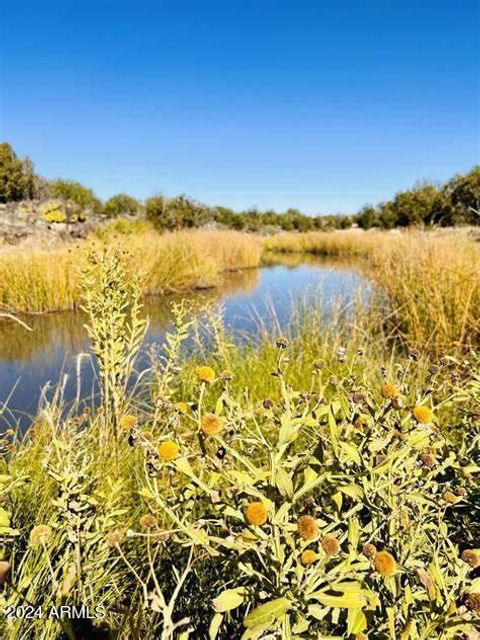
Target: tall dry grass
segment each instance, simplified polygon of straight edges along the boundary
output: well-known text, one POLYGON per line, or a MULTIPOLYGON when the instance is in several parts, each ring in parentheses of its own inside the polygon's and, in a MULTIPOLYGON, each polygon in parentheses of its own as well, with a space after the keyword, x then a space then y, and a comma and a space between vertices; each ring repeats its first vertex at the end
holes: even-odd
POLYGON ((480 343, 480 246, 463 234, 424 234, 405 234, 396 240, 376 247, 371 257, 369 271, 382 292, 386 295, 390 309, 388 321, 391 325, 393 334, 399 336, 413 345, 433 351, 465 349, 480 343))
POLYGON ((365 272, 377 285, 381 300, 387 305, 384 313, 391 336, 406 343, 437 352, 444 350, 463 350, 480 343, 480 245, 464 230, 439 231, 369 232, 351 230, 329 233, 315 232, 303 234, 285 234, 266 239, 265 248, 270 251, 298 253, 303 252, 320 255, 340 255, 365 257, 365 272))
POLYGON ((309 253, 317 255, 338 256, 348 255, 355 256, 365 256, 370 254, 376 246, 390 240, 390 234, 383 232, 365 232, 361 230, 347 230, 343 231, 327 232, 288 233, 271 236, 265 240, 265 250, 283 253, 309 253))
POLYGON ((75 308, 79 299, 79 279, 86 265, 87 257, 92 248, 112 244, 121 249, 128 264, 144 274, 147 294, 154 294, 215 286, 220 283, 223 271, 255 267, 259 265, 262 252, 262 241, 257 237, 232 231, 188 231, 160 235, 154 232, 147 231, 128 235, 104 235, 103 239, 93 238, 82 244, 39 249, 11 248, 0 253, 0 305, 9 310, 32 313, 75 308))

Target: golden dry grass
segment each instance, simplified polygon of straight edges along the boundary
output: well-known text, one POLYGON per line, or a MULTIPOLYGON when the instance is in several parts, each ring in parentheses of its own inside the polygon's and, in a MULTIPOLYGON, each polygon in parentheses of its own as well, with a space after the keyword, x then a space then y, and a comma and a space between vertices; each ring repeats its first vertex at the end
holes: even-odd
POLYGON ((224 271, 255 267, 259 265, 262 251, 262 241, 257 237, 233 231, 186 231, 160 235, 154 232, 139 233, 128 235, 111 235, 102 240, 95 238, 78 245, 62 245, 50 248, 35 249, 20 247, 5 249, 0 255, 0 303, 4 308, 24 312, 43 312, 74 308, 79 300, 79 280, 90 250, 103 244, 114 244, 124 251, 127 262, 134 266, 134 271, 145 274, 146 282, 146 293, 153 294, 214 286, 218 284, 224 271))

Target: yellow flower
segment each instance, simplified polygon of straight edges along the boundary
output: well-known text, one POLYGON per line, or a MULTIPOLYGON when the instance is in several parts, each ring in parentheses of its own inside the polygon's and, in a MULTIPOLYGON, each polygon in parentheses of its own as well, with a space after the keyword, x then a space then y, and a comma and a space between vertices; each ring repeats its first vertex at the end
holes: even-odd
POLYGON ((46 525, 36 525, 30 532, 30 542, 32 545, 36 545, 40 544, 45 543, 49 540, 52 534, 52 530, 50 526, 46 525))
POLYGON ((158 453, 161 459, 165 461, 173 461, 178 457, 180 449, 178 444, 172 440, 166 440, 161 443, 158 449, 158 453))
POLYGON ((396 385, 392 383, 387 383, 382 387, 381 391, 381 395, 385 398, 397 398, 399 395, 399 391, 396 385))
POLYGON ((266 507, 263 503, 259 501, 255 501, 250 503, 247 507, 245 515, 247 522, 252 525, 261 526, 267 522, 268 518, 268 511, 266 507))
POLYGON ((480 549, 465 549, 461 555, 461 559, 475 569, 480 567, 480 549))
POLYGON ((360 428, 365 425, 369 423, 370 416, 366 414, 360 414, 353 425, 357 428, 360 428))
POLYGON ((460 499, 459 497, 454 494, 450 491, 445 491, 442 496, 445 501, 449 504, 456 504, 460 499))
POLYGON ((318 558, 318 557, 317 553, 310 549, 306 549, 301 555, 301 563, 305 566, 306 566, 315 562, 318 558))
POLYGON ((321 541, 321 545, 326 554, 330 556, 333 556, 338 554, 340 550, 340 546, 339 542, 335 536, 331 535, 325 535, 321 541))
POLYGON ((375 555, 374 560, 374 564, 376 571, 385 577, 391 577, 395 573, 396 567, 396 562, 393 556, 387 551, 380 551, 375 555))
POLYGON ((123 430, 128 430, 132 428, 137 424, 137 420, 136 416, 132 415, 123 415, 120 419, 120 428, 123 430))
POLYGON ((216 375, 214 369, 209 366, 201 366, 197 367, 195 372, 197 377, 198 381, 202 382, 211 383, 215 380, 216 375))
POLYGON ((188 404, 185 402, 177 402, 175 405, 176 410, 182 414, 186 414, 188 411, 188 404))
POLYGON ((158 523, 156 518, 151 514, 147 514, 139 518, 139 523, 142 528, 151 529, 156 527, 158 523))
POLYGON ((301 537, 305 540, 312 540, 317 536, 319 529, 318 525, 315 519, 311 516, 307 515, 303 515, 298 519, 297 526, 298 531, 301 537))
POLYGON ((216 435, 220 433, 222 429, 222 420, 216 414, 212 413, 206 413, 202 419, 201 426, 203 433, 207 436, 211 436, 216 435))
POLYGON ((412 413, 416 421, 421 424, 430 424, 434 418, 432 410, 428 407, 419 405, 420 406, 415 406, 412 413))

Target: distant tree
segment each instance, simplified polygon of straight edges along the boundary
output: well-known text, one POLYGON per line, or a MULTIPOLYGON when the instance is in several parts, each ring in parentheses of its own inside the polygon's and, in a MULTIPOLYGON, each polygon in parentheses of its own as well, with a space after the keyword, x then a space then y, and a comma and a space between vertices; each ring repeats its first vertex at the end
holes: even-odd
POLYGON ((373 227, 378 226, 379 222, 378 215, 376 210, 373 206, 369 205, 365 205, 356 216, 356 221, 359 227, 367 230, 373 227))
POLYGON ((444 189, 450 205, 449 213, 451 218, 452 223, 465 222, 471 224, 480 224, 480 165, 473 168, 469 173, 456 175, 445 185, 444 189))
POLYGON ((166 211, 166 199, 162 195, 158 194, 147 199, 145 203, 145 210, 147 219, 158 229, 163 229, 167 228, 166 211))
POLYGON ((107 217, 116 217, 120 215, 129 215, 133 216, 138 215, 141 210, 141 205, 138 200, 126 194, 122 193, 111 197, 104 205, 103 212, 107 217))
POLYGON ((246 221, 243 215, 237 212, 230 208, 221 206, 217 206, 214 210, 214 220, 219 224, 231 228, 235 229, 240 230, 244 229, 246 225, 246 221))
POLYGON ((30 199, 34 197, 35 184, 33 164, 28 157, 23 160, 19 159, 9 143, 0 143, 0 203, 4 203, 12 201, 19 201, 25 199, 30 199))
POLYGON ((435 220, 441 210, 441 200, 438 189, 430 183, 424 182, 413 189, 397 193, 393 202, 393 207, 396 214, 396 225, 404 227, 423 224, 431 224, 435 220))
POLYGON ((337 227, 341 229, 347 229, 351 228, 353 223, 353 219, 352 216, 346 215, 341 215, 337 216, 337 227))
POLYGON ((59 179, 52 182, 51 187, 53 196, 68 201, 75 203, 81 210, 90 210, 94 213, 102 213, 103 207, 102 203, 91 189, 84 186, 78 182, 60 179, 59 179))

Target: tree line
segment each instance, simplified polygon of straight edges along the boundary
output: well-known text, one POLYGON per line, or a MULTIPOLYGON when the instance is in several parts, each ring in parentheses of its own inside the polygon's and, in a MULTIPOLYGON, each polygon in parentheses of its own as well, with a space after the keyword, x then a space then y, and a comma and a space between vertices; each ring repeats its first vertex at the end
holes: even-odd
POLYGON ((366 205, 355 215, 321 215, 311 216, 293 208, 281 213, 271 210, 262 211, 252 208, 240 212, 224 206, 208 206, 184 195, 168 198, 160 194, 152 196, 143 202, 125 193, 120 193, 102 202, 91 189, 75 181, 59 179, 50 181, 35 173, 32 161, 28 158, 19 158, 9 143, 0 143, 0 204, 28 200, 45 202, 53 198, 61 202, 67 217, 71 215, 80 220, 93 214, 114 218, 121 216, 146 217, 158 230, 170 230, 201 227, 213 223, 235 229, 249 231, 266 231, 271 230, 300 231, 344 229, 356 226, 366 229, 374 228, 391 229, 398 227, 419 226, 425 227, 467 224, 480 224, 480 165, 465 174, 458 174, 444 184, 438 185, 425 181, 408 190, 398 192, 393 199, 374 205, 366 205))

